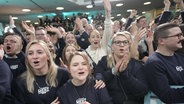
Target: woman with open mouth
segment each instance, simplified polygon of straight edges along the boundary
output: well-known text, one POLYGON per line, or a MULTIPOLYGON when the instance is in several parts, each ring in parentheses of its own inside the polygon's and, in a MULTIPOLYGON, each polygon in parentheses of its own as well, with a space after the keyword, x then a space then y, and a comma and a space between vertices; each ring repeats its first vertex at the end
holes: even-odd
POLYGON ((16 91, 16 95, 15 96, 17 100, 18 104, 20 103, 23 104, 50 104, 52 103, 59 104, 59 101, 58 101, 56 92, 69 78, 68 72, 64 68, 60 68, 54 63, 53 58, 47 45, 44 41, 39 40, 35 40, 28 43, 30 44, 27 45, 25 57, 26 57, 26 65, 27 71, 22 74, 17 80, 17 85, 14 90, 16 91))
POLYGON ((98 63, 94 72, 94 75, 99 74, 97 75, 102 74, 104 78, 104 80, 106 84, 107 90, 108 90, 114 104, 143 104, 143 101, 144 97, 147 93, 148 89, 144 81, 143 73, 142 69, 143 65, 142 62, 139 61, 132 58, 130 58, 130 52, 131 46, 130 41, 131 41, 127 34, 126 33, 128 32, 117 32, 112 38, 110 43, 109 44, 111 47, 111 53, 106 56, 102 57, 102 58, 98 63))
POLYGON ((111 98, 108 93, 105 87, 101 88, 96 88, 95 86, 96 81, 95 80, 91 75, 91 71, 89 62, 87 57, 84 53, 80 52, 75 52, 75 53, 70 55, 69 60, 68 69, 72 78, 63 86, 59 89, 58 93, 61 104, 112 104, 111 98))

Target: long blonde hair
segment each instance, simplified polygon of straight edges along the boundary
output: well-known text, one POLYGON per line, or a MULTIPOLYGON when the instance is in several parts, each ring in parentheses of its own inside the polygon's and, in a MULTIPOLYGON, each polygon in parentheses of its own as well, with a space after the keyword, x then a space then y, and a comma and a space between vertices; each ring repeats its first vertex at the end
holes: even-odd
POLYGON ((28 50, 32 45, 37 44, 38 44, 43 48, 49 59, 48 60, 48 72, 46 76, 46 80, 45 80, 47 84, 48 85, 52 87, 56 87, 58 84, 56 77, 57 75, 57 70, 58 66, 54 63, 53 58, 51 55, 51 54, 48 48, 46 43, 44 41, 40 40, 34 40, 30 42, 29 43, 26 48, 25 58, 25 62, 27 70, 22 76, 23 79, 25 79, 26 83, 27 90, 31 93, 35 92, 34 91, 34 84, 33 84, 35 80, 35 76, 33 70, 33 68, 28 61, 28 50))

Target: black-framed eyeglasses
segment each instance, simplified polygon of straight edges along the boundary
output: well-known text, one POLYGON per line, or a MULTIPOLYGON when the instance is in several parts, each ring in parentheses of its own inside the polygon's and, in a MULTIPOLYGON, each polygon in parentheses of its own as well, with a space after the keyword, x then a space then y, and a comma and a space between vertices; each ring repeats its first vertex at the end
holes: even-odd
POLYGON ((113 43, 116 45, 121 46, 119 45, 123 44, 123 46, 125 46, 129 44, 129 41, 127 40, 123 40, 125 41, 114 41, 113 43))
POLYGON ((177 33, 179 34, 169 36, 163 37, 161 38, 165 38, 174 37, 178 37, 178 39, 181 39, 182 36, 184 36, 183 33, 177 33))

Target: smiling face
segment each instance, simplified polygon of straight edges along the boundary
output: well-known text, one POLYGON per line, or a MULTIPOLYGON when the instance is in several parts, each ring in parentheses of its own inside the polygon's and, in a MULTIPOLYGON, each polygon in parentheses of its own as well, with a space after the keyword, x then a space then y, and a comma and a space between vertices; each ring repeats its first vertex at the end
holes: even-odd
POLYGON ((96 49, 97 48, 99 47, 101 38, 100 34, 97 30, 93 30, 95 31, 92 31, 91 35, 90 33, 89 42, 90 42, 92 47, 96 49))
POLYGON ((47 74, 48 70, 48 59, 49 59, 43 47, 39 44, 32 44, 28 49, 27 51, 26 58, 29 65, 31 66, 33 70, 32 71, 37 75, 43 75, 47 74))
POLYGON ((73 79, 72 79, 75 84, 80 84, 80 85, 84 83, 85 83, 86 79, 89 74, 90 70, 89 64, 87 60, 87 58, 83 58, 85 57, 79 54, 75 54, 71 59, 69 63, 69 70, 71 75, 73 79))

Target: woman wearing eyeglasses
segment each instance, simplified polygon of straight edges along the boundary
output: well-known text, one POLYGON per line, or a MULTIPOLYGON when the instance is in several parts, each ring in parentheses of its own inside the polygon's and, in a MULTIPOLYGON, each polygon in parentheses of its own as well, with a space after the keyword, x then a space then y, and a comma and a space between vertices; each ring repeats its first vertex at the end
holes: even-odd
POLYGON ((95 71, 95 75, 100 74, 102 74, 104 78, 105 83, 110 95, 112 98, 114 104, 143 104, 143 99, 148 90, 147 86, 145 85, 144 80, 142 69, 143 64, 139 61, 132 58, 130 58, 130 53, 131 39, 128 37, 127 32, 118 32, 112 37, 110 45, 112 50, 111 54, 108 55, 103 57, 102 58, 99 62, 97 66, 95 71))

